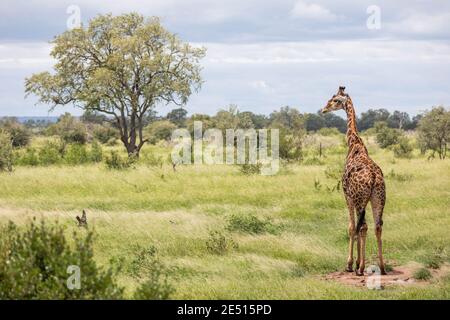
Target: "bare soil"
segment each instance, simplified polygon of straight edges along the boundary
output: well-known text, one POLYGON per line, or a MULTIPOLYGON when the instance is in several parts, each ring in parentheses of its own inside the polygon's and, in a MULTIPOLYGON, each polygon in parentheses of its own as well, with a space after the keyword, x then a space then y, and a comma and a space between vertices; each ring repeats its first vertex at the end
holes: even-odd
MULTIPOLYGON (((450 264, 447 263, 442 265, 439 269, 428 269, 431 272, 432 278, 428 280, 420 280, 414 279, 414 273, 419 269, 423 267, 420 263, 412 262, 402 266, 395 266, 392 271, 387 272, 387 275, 379 275, 379 288, 383 288, 387 286, 398 285, 404 286, 411 285, 426 285, 437 279, 444 277, 450 273, 450 264)), ((324 277, 326 281, 336 281, 343 284, 351 286, 374 288, 378 280, 378 275, 371 273, 365 273, 364 276, 358 276, 353 272, 338 271, 329 274, 324 277)))

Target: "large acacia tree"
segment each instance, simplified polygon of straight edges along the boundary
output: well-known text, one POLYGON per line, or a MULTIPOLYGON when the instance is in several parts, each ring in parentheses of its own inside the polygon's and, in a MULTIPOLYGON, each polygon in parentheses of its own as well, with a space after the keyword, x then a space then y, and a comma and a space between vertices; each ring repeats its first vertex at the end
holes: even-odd
POLYGON ((85 110, 89 110, 106 114, 114 120, 119 128, 121 139, 129 155, 138 155, 146 140, 143 136, 143 127, 146 115, 151 112, 156 104, 165 103, 185 104, 192 92, 199 89, 202 82, 200 74, 201 68, 198 61, 205 55, 205 48, 197 48, 183 42, 175 35, 164 29, 157 17, 146 18, 135 13, 118 16, 100 15, 90 21, 88 26, 69 30, 56 37, 52 42, 54 46, 51 55, 56 61, 53 72, 44 72, 33 75, 25 80, 25 88, 27 95, 33 93, 39 98, 39 102, 51 105, 51 110, 58 105, 72 104, 85 110))

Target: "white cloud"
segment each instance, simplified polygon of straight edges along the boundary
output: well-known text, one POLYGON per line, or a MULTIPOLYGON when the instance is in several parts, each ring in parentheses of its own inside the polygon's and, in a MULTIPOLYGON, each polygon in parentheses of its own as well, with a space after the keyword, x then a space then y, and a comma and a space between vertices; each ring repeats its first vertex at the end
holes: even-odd
POLYGON ((307 3, 301 0, 298 0, 291 11, 291 16, 295 18, 299 18, 308 20, 327 21, 331 22, 337 19, 336 15, 326 8, 317 4, 313 3, 307 3))
POLYGON ((449 34, 450 30, 449 28, 450 14, 449 12, 439 12, 437 13, 414 13, 401 20, 389 23, 388 24, 389 31, 394 32, 405 34, 428 35, 438 35, 449 34))
POLYGON ((54 61, 49 55, 51 50, 51 46, 49 43, 41 42, 12 42, 8 43, 0 43, 0 69, 23 69, 32 68, 30 69, 39 68, 49 68, 54 61))
POLYGON ((346 40, 348 41, 326 41, 304 42, 267 42, 247 44, 231 43, 202 43, 207 49, 206 63, 213 65, 227 64, 240 65, 251 64, 264 65, 280 65, 334 63, 350 63, 388 61, 432 61, 450 62, 450 44, 444 41, 437 41, 433 42, 408 40, 409 41, 346 40))
POLYGON ((269 87, 267 83, 263 80, 258 80, 250 82, 250 86, 256 89, 265 89, 269 87))

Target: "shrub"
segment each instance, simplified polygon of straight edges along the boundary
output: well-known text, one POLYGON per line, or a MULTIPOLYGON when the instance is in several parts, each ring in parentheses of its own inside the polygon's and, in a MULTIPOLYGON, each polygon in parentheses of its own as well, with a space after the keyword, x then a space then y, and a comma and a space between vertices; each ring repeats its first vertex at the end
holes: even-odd
POLYGON ((169 282, 168 271, 164 265, 157 259, 156 255, 157 251, 153 245, 146 248, 139 248, 137 253, 130 264, 129 271, 134 278, 145 278, 144 282, 138 287, 134 294, 134 299, 145 300, 167 300, 174 291, 174 289, 169 282))
POLYGON ((147 248, 138 248, 137 253, 134 257, 129 266, 128 270, 131 275, 135 277, 140 277, 141 273, 145 273, 151 269, 151 266, 156 254, 156 249, 154 246, 150 246, 147 248))
POLYGON ((307 273, 305 269, 301 264, 297 263, 292 268, 291 273, 293 277, 303 278, 306 274, 307 273))
POLYGON ((146 279, 136 290, 133 297, 137 300, 168 300, 175 290, 173 286, 169 283, 167 274, 164 268, 159 264, 155 263, 150 274, 146 279))
POLYGON ((29 129, 22 124, 13 119, 2 120, 1 127, 5 132, 9 134, 13 147, 20 147, 28 145, 31 139, 31 135, 29 129))
POLYGON ((389 128, 385 122, 377 122, 375 125, 375 131, 377 132, 376 137, 377 143, 379 144, 381 148, 386 148, 395 144, 399 143, 399 140, 402 135, 400 130, 389 128))
POLYGON ((423 154, 428 150, 432 150, 434 155, 436 151, 441 159, 445 159, 448 148, 448 144, 450 141, 450 111, 447 111, 444 107, 440 106, 441 107, 433 107, 431 111, 425 113, 419 123, 418 132, 418 142, 423 154))
POLYGON ((413 277, 418 280, 428 280, 432 278, 432 274, 431 273, 428 269, 424 268, 421 268, 414 272, 414 273, 413 277))
POLYGON ((1 131, 0 132, 0 171, 12 171, 13 167, 13 158, 14 160, 13 148, 12 144, 11 139, 8 133, 1 131))
POLYGON ((64 229, 59 225, 49 226, 43 221, 39 224, 33 221, 21 230, 12 223, 2 229, 0 243, 0 299, 111 299, 122 298, 123 289, 117 285, 113 278, 117 271, 112 269, 102 270, 98 268, 93 258, 93 235, 91 231, 83 235, 73 235, 74 245, 69 245, 64 233, 64 229), (80 288, 69 289, 70 278, 73 274, 68 273, 68 266, 80 266, 80 288))
POLYGON ((62 155, 64 154, 64 146, 59 145, 56 143, 47 141, 44 145, 39 151, 39 160, 40 164, 45 165, 50 165, 59 163, 62 159, 62 155))
POLYGON ((224 234, 223 232, 215 230, 210 232, 208 240, 206 242, 206 247, 207 251, 213 254, 221 255, 225 254, 231 250, 232 249, 237 249, 238 247, 237 243, 230 237, 224 234))
POLYGON ((116 129, 112 128, 109 124, 105 124, 101 125, 98 124, 93 127, 93 135, 96 140, 103 144, 107 144, 111 139, 116 139, 118 135, 118 133, 116 129))
POLYGON ((72 165, 77 165, 86 163, 89 160, 87 151, 85 145, 80 144, 76 143, 77 144, 73 144, 69 145, 65 154, 64 157, 65 162, 72 165))
POLYGON ((412 154, 413 148, 409 141, 407 137, 400 137, 398 143, 393 146, 393 150, 395 157, 402 158, 411 158, 412 154))
POLYGON ((297 161, 302 160, 303 154, 303 147, 302 149, 303 144, 304 132, 302 131, 296 132, 292 132, 282 127, 279 131, 279 158, 290 161, 297 161))
POLYGON ((229 217, 228 220, 227 230, 232 231, 238 231, 246 233, 254 234, 258 234, 267 232, 272 233, 276 233, 277 229, 271 222, 270 220, 266 219, 261 219, 254 215, 249 214, 245 215, 238 215, 234 214, 229 217))
POLYGON ((106 167, 109 169, 113 169, 120 170, 129 168, 133 162, 130 158, 122 158, 117 151, 113 150, 112 149, 109 156, 106 156, 105 161, 106 167))
POLYGON ((34 148, 29 148, 29 147, 22 153, 18 153, 17 158, 16 156, 15 163, 16 165, 31 166, 37 166, 39 163, 39 158, 34 148))
POLYGON ((101 146, 97 141, 94 141, 91 146, 91 149, 88 156, 89 157, 89 161, 96 162, 101 162, 103 158, 103 154, 101 146))
POLYGON ((177 129, 176 125, 169 121, 165 120, 160 120, 162 121, 156 121, 147 126, 145 130, 147 136, 148 136, 150 144, 155 144, 161 140, 164 140, 169 141, 171 137, 173 130, 177 129))
POLYGON ((69 143, 74 143, 83 144, 87 142, 87 131, 85 126, 82 122, 78 120, 68 113, 66 113, 58 119, 58 122, 52 125, 46 130, 49 135, 58 135, 64 142, 69 143))

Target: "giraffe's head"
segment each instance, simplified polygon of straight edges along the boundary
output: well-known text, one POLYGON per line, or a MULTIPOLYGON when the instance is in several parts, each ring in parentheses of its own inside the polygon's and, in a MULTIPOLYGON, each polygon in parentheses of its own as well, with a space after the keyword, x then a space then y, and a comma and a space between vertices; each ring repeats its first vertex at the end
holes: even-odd
POLYGON ((327 104, 321 111, 321 113, 325 113, 342 109, 345 109, 345 107, 349 98, 348 94, 344 93, 345 87, 341 86, 340 86, 337 93, 334 95, 332 97, 327 103, 327 104))

